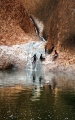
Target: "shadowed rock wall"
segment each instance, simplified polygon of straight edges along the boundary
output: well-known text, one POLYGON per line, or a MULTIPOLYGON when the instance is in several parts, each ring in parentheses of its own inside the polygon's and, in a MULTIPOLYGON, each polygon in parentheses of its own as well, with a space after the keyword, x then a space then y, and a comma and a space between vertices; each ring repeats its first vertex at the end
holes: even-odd
POLYGON ((35 16, 34 19, 34 21, 36 17, 37 19, 38 17, 39 21, 42 21, 44 25, 43 34, 44 38, 49 41, 48 42, 49 47, 51 47, 52 42, 53 43, 56 45, 57 43, 58 45, 57 44, 58 49, 65 49, 74 50, 75 46, 75 39, 74 41, 75 37, 75 0, 47 0, 32 0, 34 1, 30 0, 22 0, 23 5, 25 5, 28 12, 33 16, 35 16))
POLYGON ((50 24, 49 29, 50 27, 49 32, 49 41, 47 42, 52 41, 53 41, 53 42, 58 44, 58 48, 62 50, 65 49, 71 50, 69 51, 75 50, 75 1, 73 0, 65 0, 67 1, 63 0, 60 0, 57 6, 53 12, 50 18, 49 23, 50 23, 49 26, 50 24))
MULTIPOLYGON (((58 3, 58 0, 40 0, 42 1, 38 0, 32 0, 34 1, 30 0, 22 0, 23 5, 27 8, 26 9, 30 15, 32 15, 33 18, 36 23, 36 19, 38 19, 38 21, 40 21, 44 24, 44 28, 42 32, 43 32, 43 35, 46 40, 47 40, 48 36, 49 29, 50 27, 49 26, 50 22, 49 24, 50 17, 56 7, 58 3)), ((39 27, 38 24, 37 26, 39 27)))

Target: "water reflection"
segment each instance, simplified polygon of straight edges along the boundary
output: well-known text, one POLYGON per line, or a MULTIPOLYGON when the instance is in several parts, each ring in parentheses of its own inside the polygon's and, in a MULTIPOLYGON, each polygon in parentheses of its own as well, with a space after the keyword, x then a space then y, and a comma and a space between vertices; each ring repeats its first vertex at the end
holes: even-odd
POLYGON ((3 120, 39 120, 39 119, 43 120, 47 119, 45 120, 74 120, 75 116, 75 77, 73 74, 67 73, 68 74, 59 72, 56 73, 54 72, 42 71, 42 72, 39 70, 22 70, 13 70, 11 71, 0 71, 0 119, 3 120))
POLYGON ((33 101, 40 100, 39 98, 41 94, 41 91, 44 85, 44 81, 42 77, 42 74, 38 71, 32 71, 33 85, 34 85, 33 89, 34 87, 32 94, 31 100, 33 101))

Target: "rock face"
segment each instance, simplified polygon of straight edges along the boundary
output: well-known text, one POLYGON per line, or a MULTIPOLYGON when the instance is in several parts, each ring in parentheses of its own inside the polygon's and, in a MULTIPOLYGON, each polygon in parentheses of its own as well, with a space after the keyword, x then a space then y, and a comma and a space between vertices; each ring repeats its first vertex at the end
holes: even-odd
POLYGON ((22 1, 23 4, 26 8, 28 12, 33 18, 38 27, 39 27, 39 26, 36 21, 37 18, 39 22, 41 21, 42 22, 44 26, 42 30, 43 35, 41 36, 44 36, 45 39, 47 39, 49 32, 48 34, 50 26, 49 23, 50 25, 50 19, 51 15, 56 7, 58 3, 58 0, 40 0, 42 1, 38 0, 32 0, 34 1, 30 0, 19 0, 22 1))
POLYGON ((14 46, 14 49, 12 45, 18 45, 27 43, 29 41, 39 40, 39 39, 35 32, 35 28, 33 23, 25 8, 22 3, 18 0, 1 0, 0 3, 0 69, 7 69, 13 67, 14 65, 19 68, 24 68, 25 62, 25 58, 26 60, 25 55, 26 57, 25 51, 18 47, 14 46))
POLYGON ((1 0, 0 7, 1 5, 1 11, 0 9, 1 14, 0 19, 0 25, 1 29, 0 34, 0 45, 12 45, 24 43, 30 40, 33 40, 38 39, 36 34, 35 33, 34 25, 33 24, 31 20, 30 22, 30 17, 28 16, 31 16, 34 22, 38 29, 38 32, 39 36, 43 36, 47 41, 47 48, 48 50, 51 49, 52 44, 54 44, 54 49, 56 49, 59 55, 58 58, 58 63, 55 64, 59 65, 59 63, 62 65, 66 65, 67 67, 72 64, 73 65, 75 65, 75 0, 40 0, 1 0))
POLYGON ((43 0, 39 1, 41 0, 32 0, 34 1, 30 0, 22 0, 22 2, 26 7, 26 8, 33 17, 35 22, 36 22, 36 18, 40 21, 42 21, 44 25, 43 33, 43 37, 44 36, 47 41, 48 39, 49 44, 54 43, 55 45, 58 44, 59 48, 62 49, 62 48, 66 49, 66 48, 71 50, 75 48, 75 39, 74 41, 75 37, 75 1, 73 0, 46 0, 48 1, 43 0), (26 5, 27 3, 27 7, 26 5))
POLYGON ((43 0, 32 0, 34 1, 30 0, 22 0, 22 2, 24 5, 27 4, 26 8, 33 17, 34 21, 36 21, 35 17, 36 19, 37 17, 40 22, 41 20, 44 25, 44 29, 43 27, 42 32, 44 37, 47 41, 47 49, 51 49, 51 45, 54 44, 55 48, 53 49, 56 49, 58 51, 59 57, 57 61, 58 61, 58 63, 66 65, 68 68, 68 65, 74 64, 73 67, 75 64, 75 0, 46 0, 47 1, 43 0))
POLYGON ((49 35, 49 39, 51 40, 48 40, 58 44, 58 48, 62 50, 63 48, 66 49, 67 49, 71 51, 71 50, 75 50, 75 1, 73 0, 66 0, 66 1, 64 0, 60 0, 57 6, 53 12, 50 18, 50 24, 49 35))
POLYGON ((23 6, 19 0, 1 0, 0 3, 0 45, 8 45, 19 44, 24 43, 32 38, 33 39, 32 35, 33 36, 36 36, 35 31, 34 25, 33 24, 29 17, 27 12, 26 11, 25 7, 23 6))

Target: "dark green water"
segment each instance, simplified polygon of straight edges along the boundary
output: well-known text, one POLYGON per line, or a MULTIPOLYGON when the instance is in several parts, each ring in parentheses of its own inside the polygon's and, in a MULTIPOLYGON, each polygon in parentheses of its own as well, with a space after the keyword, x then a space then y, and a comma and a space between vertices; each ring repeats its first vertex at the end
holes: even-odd
POLYGON ((50 73, 42 74, 42 76, 39 76, 38 73, 29 71, 11 71, 6 71, 4 72, 0 72, 0 120, 75 120, 75 80, 75 76, 69 74, 69 76, 65 74, 60 73, 50 73))

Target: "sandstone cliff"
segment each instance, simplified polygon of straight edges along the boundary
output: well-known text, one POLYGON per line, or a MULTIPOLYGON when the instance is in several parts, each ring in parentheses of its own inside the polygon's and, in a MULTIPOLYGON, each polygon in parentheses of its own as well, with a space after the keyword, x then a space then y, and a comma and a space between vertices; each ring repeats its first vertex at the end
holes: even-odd
POLYGON ((65 65, 67 68, 70 64, 71 65, 75 68, 74 65, 75 67, 75 1, 73 0, 40 0, 18 0, 1 0, 1 5, 0 3, 1 8, 0 13, 1 11, 0 24, 1 28, 0 35, 0 45, 6 45, 19 44, 24 43, 30 40, 35 40, 37 36, 35 33, 34 26, 32 22, 30 21, 30 17, 32 17, 38 30, 38 32, 39 36, 43 36, 47 41, 47 48, 48 50, 51 49, 52 44, 54 44, 54 49, 56 49, 59 55, 58 60, 55 62, 56 66, 65 65))
POLYGON ((19 0, 1 0, 0 5, 0 45, 8 45, 19 44, 24 43, 32 38, 33 40, 33 36, 36 36, 35 31, 34 25, 33 25, 32 21, 31 21, 29 16, 25 8, 21 3, 19 0))
POLYGON ((75 47, 75 39, 74 41, 75 37, 75 1, 73 0, 46 0, 48 1, 43 0, 39 1, 41 0, 27 0, 29 1, 25 0, 22 0, 23 5, 27 7, 26 8, 30 15, 32 15, 34 19, 34 21, 36 21, 36 17, 39 21, 42 21, 44 25, 43 34, 43 35, 48 42, 50 43, 50 40, 52 44, 54 42, 55 44, 60 42, 60 47, 62 50, 62 46, 65 50, 66 48, 69 49, 74 49, 75 47))
POLYGON ((37 17, 40 22, 41 20, 44 25, 43 29, 42 30, 42 34, 47 41, 47 49, 51 49, 51 45, 54 44, 56 50, 58 51, 59 55, 58 61, 55 63, 59 65, 61 64, 62 65, 66 65, 66 67, 67 67, 72 64, 73 64, 73 68, 75 65, 75 1, 73 0, 43 0, 39 1, 41 0, 27 0, 29 1, 25 0, 22 0, 22 2, 24 5, 27 4, 26 8, 31 15, 32 15, 35 22, 37 17))
POLYGON ((27 43, 29 41, 39 40, 38 37, 35 32, 35 28, 33 23, 25 8, 22 3, 18 0, 1 0, 0 3, 0 69, 12 68, 10 67, 15 64, 20 68, 20 67, 23 68, 25 64, 25 51, 18 47, 14 46, 14 49, 12 45, 17 45, 27 43), (24 57, 21 57, 22 56, 24 57))

